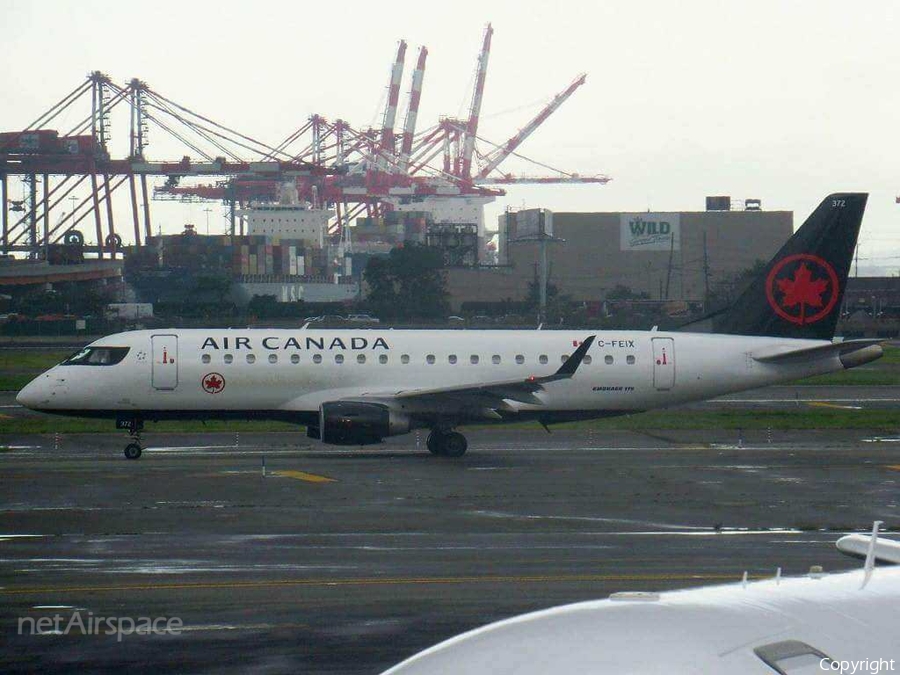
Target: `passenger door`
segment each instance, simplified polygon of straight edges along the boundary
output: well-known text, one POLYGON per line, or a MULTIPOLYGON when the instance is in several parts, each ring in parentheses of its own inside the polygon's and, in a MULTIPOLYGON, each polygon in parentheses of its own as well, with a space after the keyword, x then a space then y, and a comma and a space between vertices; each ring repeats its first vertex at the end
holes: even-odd
POLYGON ((174 390, 178 383, 178 346, 176 334, 152 335, 152 386, 158 390, 174 390))
POLYGON ((675 377, 675 364, 674 341, 672 338, 652 338, 654 366, 653 367, 653 377, 654 387, 658 390, 669 390, 674 387, 675 377))

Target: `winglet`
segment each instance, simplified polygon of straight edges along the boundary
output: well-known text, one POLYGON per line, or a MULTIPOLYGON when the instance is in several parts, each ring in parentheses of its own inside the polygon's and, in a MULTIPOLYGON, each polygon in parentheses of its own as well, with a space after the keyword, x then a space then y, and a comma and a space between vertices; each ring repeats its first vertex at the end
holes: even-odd
POLYGON ((554 375, 558 378, 567 378, 573 375, 581 364, 587 352, 595 339, 595 334, 585 339, 577 349, 562 365, 554 375))

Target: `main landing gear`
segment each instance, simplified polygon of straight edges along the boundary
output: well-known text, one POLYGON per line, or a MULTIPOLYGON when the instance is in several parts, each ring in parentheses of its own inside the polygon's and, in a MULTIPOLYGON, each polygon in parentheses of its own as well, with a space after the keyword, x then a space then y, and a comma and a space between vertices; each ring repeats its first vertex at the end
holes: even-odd
POLYGON ((428 436, 426 443, 428 449, 432 454, 443 457, 458 458, 463 456, 467 449, 467 441, 464 435, 457 432, 434 428, 428 436))

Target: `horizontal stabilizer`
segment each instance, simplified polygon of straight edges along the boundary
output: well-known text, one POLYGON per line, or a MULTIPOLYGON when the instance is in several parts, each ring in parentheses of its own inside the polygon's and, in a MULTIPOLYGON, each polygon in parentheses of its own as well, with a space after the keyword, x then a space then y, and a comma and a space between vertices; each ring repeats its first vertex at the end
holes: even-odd
POLYGON ((775 363, 779 364, 812 361, 837 355, 847 369, 879 358, 883 353, 880 343, 884 341, 880 339, 859 339, 802 348, 798 349, 785 345, 752 354, 753 359, 762 363, 775 363))

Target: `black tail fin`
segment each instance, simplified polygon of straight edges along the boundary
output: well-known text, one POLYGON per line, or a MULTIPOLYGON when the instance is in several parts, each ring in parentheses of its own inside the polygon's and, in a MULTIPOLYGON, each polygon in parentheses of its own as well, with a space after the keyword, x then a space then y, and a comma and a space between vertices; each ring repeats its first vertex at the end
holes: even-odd
POLYGON ((834 333, 868 195, 864 193, 835 193, 826 198, 768 264, 763 274, 752 282, 733 305, 713 318, 712 330, 717 333, 815 339, 833 339, 834 333))

